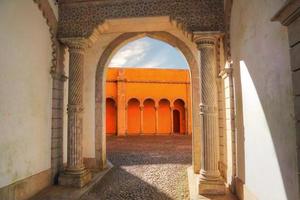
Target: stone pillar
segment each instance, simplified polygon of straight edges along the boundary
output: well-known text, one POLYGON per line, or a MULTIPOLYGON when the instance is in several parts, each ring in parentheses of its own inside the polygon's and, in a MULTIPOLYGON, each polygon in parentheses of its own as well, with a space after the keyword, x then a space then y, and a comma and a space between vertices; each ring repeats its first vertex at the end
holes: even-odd
POLYGON ((122 136, 126 135, 126 126, 127 124, 126 119, 127 115, 125 110, 126 105, 125 90, 125 81, 126 81, 125 77, 125 73, 124 69, 120 69, 118 73, 119 73, 117 79, 117 105, 118 109, 117 114, 117 134, 118 136, 122 136))
POLYGON ((207 36, 205 37, 200 37, 196 39, 197 46, 200 52, 200 68, 201 88, 200 113, 201 123, 200 121, 201 129, 201 165, 200 176, 198 181, 199 189, 199 194, 225 194, 225 185, 221 177, 218 169, 219 153, 219 138, 218 115, 218 103, 217 78, 218 76, 216 68, 216 55, 215 51, 216 47, 216 38, 207 36))
POLYGON ((173 120, 173 115, 174 107, 171 106, 170 109, 171 125, 171 129, 170 134, 174 133, 173 120))
POLYGON ((144 130, 143 129, 143 116, 144 106, 140 106, 140 112, 141 110, 140 114, 141 112, 140 121, 140 134, 143 134, 144 130))
POLYGON ((159 121, 158 116, 158 112, 159 106, 155 106, 155 115, 156 113, 155 122, 155 129, 157 135, 158 133, 158 119, 159 121))
POLYGON ((83 162, 82 149, 83 121, 82 113, 83 111, 83 86, 84 78, 83 74, 84 70, 84 65, 85 49, 87 48, 87 44, 86 40, 82 39, 67 39, 62 41, 68 46, 70 55, 69 60, 69 68, 68 109, 68 143, 67 162, 67 166, 65 170, 59 177, 59 183, 60 185, 76 187, 82 187, 88 183, 91 179, 91 175, 89 171, 85 169, 83 162))

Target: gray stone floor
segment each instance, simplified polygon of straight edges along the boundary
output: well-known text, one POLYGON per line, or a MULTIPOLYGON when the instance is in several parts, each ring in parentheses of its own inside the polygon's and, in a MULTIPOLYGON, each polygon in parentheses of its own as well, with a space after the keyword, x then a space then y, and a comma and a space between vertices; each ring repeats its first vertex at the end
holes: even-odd
POLYGON ((191 136, 141 136, 137 137, 107 137, 107 150, 108 158, 114 166, 96 186, 88 193, 83 196, 80 200, 102 200, 106 199, 119 200, 169 200, 174 199, 182 200, 189 199, 187 169, 192 163, 192 143, 191 136))

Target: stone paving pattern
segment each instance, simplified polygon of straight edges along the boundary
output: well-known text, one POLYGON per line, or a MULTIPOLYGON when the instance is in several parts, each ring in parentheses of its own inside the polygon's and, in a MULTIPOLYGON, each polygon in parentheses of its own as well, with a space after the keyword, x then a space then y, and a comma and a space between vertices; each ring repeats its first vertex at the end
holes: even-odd
POLYGON ((138 200, 168 200, 175 199, 182 200, 189 199, 188 181, 187 174, 187 168, 192 165, 192 140, 191 136, 148 136, 126 137, 113 137, 107 137, 107 149, 108 159, 113 163, 114 167, 91 191, 83 196, 80 200, 102 200, 106 199, 119 200, 131 199, 138 200))

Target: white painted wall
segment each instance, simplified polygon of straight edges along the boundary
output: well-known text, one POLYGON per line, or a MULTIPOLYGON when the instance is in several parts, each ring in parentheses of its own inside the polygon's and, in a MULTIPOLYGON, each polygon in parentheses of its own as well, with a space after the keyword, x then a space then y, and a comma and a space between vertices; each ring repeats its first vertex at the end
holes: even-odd
POLYGON ((51 94, 52 82, 49 72, 51 64, 51 44, 49 31, 41 12, 33 1, 21 1, 1 0, 0 5, 0 25, 1 23, 0 46, 0 162, 0 188, 50 168, 51 142, 51 94))
POLYGON ((298 186, 296 172, 296 140, 295 133, 291 77, 289 58, 288 39, 287 30, 277 22, 269 21, 284 3, 284 0, 254 0, 250 1, 246 0, 240 0, 234 1, 231 20, 231 34, 232 56, 234 64, 234 69, 235 87, 237 98, 237 115, 238 151, 238 177, 244 181, 246 189, 245 199, 252 199, 256 198, 262 200, 272 199, 273 200, 294 200, 299 199, 297 192, 298 186))

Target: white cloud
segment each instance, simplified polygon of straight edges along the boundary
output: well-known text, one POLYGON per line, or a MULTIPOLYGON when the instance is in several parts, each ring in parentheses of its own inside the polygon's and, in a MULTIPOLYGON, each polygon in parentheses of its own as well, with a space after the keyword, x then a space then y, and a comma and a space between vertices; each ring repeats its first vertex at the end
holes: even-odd
POLYGON ((146 52, 149 50, 150 46, 151 46, 149 42, 141 40, 138 40, 133 43, 131 43, 120 49, 113 58, 110 63, 109 66, 118 67, 123 66, 127 66, 131 63, 136 63, 140 61, 146 56, 146 52))
POLYGON ((126 45, 119 50, 114 56, 111 61, 109 65, 111 67, 119 67, 152 68, 189 68, 183 55, 182 57, 181 52, 177 50, 173 47, 163 42, 153 39, 145 37, 132 42, 126 45))

